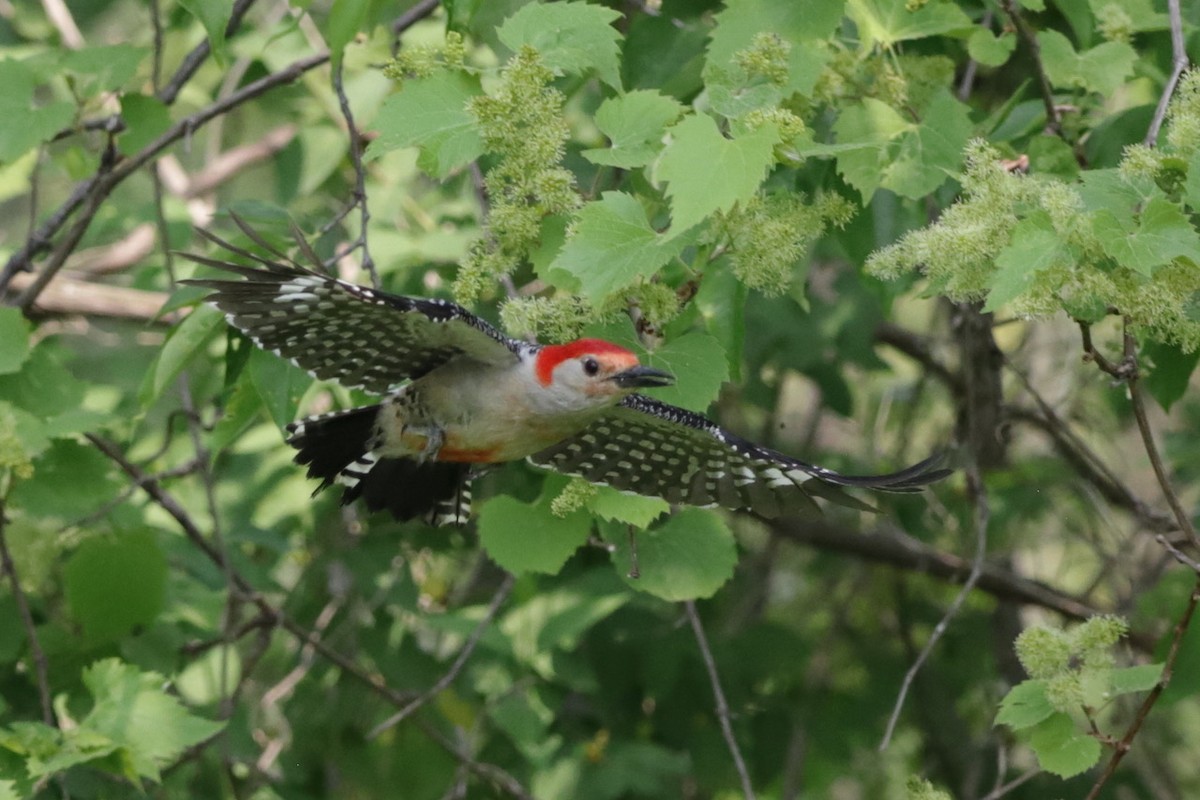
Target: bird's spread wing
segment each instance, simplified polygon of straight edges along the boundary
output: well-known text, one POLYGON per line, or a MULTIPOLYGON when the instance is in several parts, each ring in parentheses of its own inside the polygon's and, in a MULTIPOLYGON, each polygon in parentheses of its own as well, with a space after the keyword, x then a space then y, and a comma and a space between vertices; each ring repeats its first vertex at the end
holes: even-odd
MULTIPOLYGON (((345 386, 380 393, 405 380, 416 378, 455 357, 465 356, 493 364, 516 358, 520 344, 504 336, 490 324, 453 303, 436 299, 422 299, 391 294, 344 282, 303 267, 272 248, 239 220, 244 231, 280 261, 266 259, 200 230, 204 236, 229 251, 258 263, 262 267, 250 267, 204 256, 184 254, 193 261, 243 276, 244 280, 207 279, 185 282, 215 290, 207 300, 225 313, 230 323, 248 335, 259 347, 281 355, 321 379, 334 380, 345 386)), ((297 237, 306 253, 312 251, 297 237)))
MULTIPOLYGON (((814 508, 813 496, 827 496, 831 487, 846 486, 894 492, 915 492, 951 473, 939 467, 940 457, 935 457, 898 472, 873 476, 850 476, 812 465, 741 439, 697 414, 638 395, 631 395, 581 432, 530 457, 531 463, 625 491, 660 497, 674 504, 717 505, 732 509, 750 509, 763 516, 772 517, 814 508)), ((843 492, 837 500, 849 499, 843 492)))

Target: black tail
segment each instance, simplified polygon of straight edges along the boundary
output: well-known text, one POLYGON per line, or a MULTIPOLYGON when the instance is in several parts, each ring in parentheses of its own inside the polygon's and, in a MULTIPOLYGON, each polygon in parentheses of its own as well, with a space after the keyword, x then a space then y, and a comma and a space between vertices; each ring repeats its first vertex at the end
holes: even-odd
POLYGON ((469 513, 470 497, 470 465, 445 462, 420 462, 415 459, 380 457, 374 452, 380 443, 375 421, 381 407, 374 405, 307 418, 288 425, 288 443, 299 450, 294 461, 308 466, 307 476, 323 481, 314 494, 337 482, 345 486, 341 500, 345 505, 362 496, 370 511, 387 510, 399 521, 422 518, 434 525, 465 522, 469 513))

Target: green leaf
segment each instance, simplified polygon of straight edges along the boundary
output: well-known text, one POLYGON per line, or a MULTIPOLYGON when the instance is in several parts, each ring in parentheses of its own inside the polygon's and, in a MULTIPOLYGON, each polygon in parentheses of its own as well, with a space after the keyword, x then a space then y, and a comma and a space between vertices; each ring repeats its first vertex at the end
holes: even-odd
POLYGON ((82 96, 93 97, 104 91, 115 91, 121 89, 132 80, 139 66, 150 53, 148 48, 131 46, 127 44, 87 47, 69 51, 63 55, 61 65, 62 69, 75 73, 74 91, 82 96))
POLYGON ((640 279, 649 278, 662 266, 680 253, 687 242, 685 237, 673 237, 657 233, 650 225, 640 202, 634 196, 618 192, 605 192, 599 200, 585 204, 579 213, 574 232, 547 270, 547 277, 558 269, 567 272, 579 281, 578 292, 598 306, 610 292, 630 286, 640 279))
POLYGON ((1186 179, 1184 185, 1184 199, 1193 212, 1200 210, 1200 149, 1197 149, 1192 155, 1188 162, 1186 179))
POLYGON ((11 504, 33 515, 72 521, 94 512, 108 502, 119 492, 123 485, 114 475, 111 463, 96 450, 73 441, 60 439, 52 442, 51 446, 34 460, 34 478, 15 484, 10 495, 11 504))
POLYGON ((114 536, 99 535, 86 540, 71 557, 63 571, 67 601, 73 615, 90 643, 99 644, 119 639, 139 627, 147 626, 157 617, 163 606, 166 581, 166 561, 152 531, 142 530, 118 534, 114 536))
POLYGON ((480 93, 478 78, 456 71, 444 70, 429 77, 406 81, 402 90, 385 101, 373 124, 380 134, 369 146, 368 153, 372 157, 380 153, 403 147, 415 146, 420 148, 419 166, 433 177, 443 178, 482 155, 484 147, 474 119, 467 109, 467 102, 480 93))
POLYGON ((696 225, 717 211, 728 211, 739 202, 746 202, 755 195, 774 159, 773 150, 779 136, 777 129, 771 124, 731 140, 721 134, 713 119, 702 113, 687 117, 669 130, 672 140, 663 153, 657 165, 655 180, 668 182, 666 193, 672 204, 672 230, 681 231, 696 225))
POLYGON ((160 768, 169 764, 187 748, 211 737, 224 728, 224 723, 211 721, 192 715, 175 699, 162 690, 163 678, 153 673, 141 673, 134 667, 114 658, 95 663, 83 671, 83 682, 96 701, 93 709, 80 724, 81 729, 100 735, 119 745, 125 774, 134 781, 138 776, 158 780, 160 768))
POLYGON ((1160 664, 1149 664, 1111 670, 1110 677, 1111 694, 1114 696, 1151 690, 1161 681, 1164 665, 1160 664))
POLYGON ((242 664, 240 655, 236 647, 224 645, 211 648, 183 669, 175 680, 175 684, 180 696, 189 704, 195 706, 212 705, 231 695, 232 689, 240 684, 242 664))
POLYGON ((1132 72, 1138 57, 1136 52, 1128 43, 1109 41, 1078 54, 1067 37, 1057 31, 1046 30, 1036 33, 1047 76, 1055 87, 1082 88, 1105 95, 1110 95, 1117 91, 1132 72))
MULTIPOLYGON (((258 415, 264 404, 262 397, 248 371, 243 371, 228 394, 221 415, 216 421, 208 441, 208 446, 215 458, 226 448, 239 439, 241 434, 258 419, 258 415)), ((265 373, 260 373, 260 377, 265 377, 265 373)), ((272 421, 276 421, 273 414, 272 421)))
POLYGON ((534 572, 556 574, 570 556, 586 541, 591 529, 591 519, 585 512, 578 511, 561 518, 552 514, 546 505, 530 505, 505 495, 499 495, 484 503, 480 509, 478 525, 480 541, 490 557, 500 566, 515 574, 534 572))
POLYGON ((4 343, 0 350, 0 374, 10 374, 18 371, 29 357, 30 351, 29 333, 32 327, 18 308, 0 308, 0 342, 4 343))
MULTIPOLYGON (((722 517, 710 511, 696 508, 687 508, 681 510, 661 525, 635 535, 640 578, 624 578, 630 586, 669 601, 678 601, 710 597, 731 578, 737 559, 737 550, 732 533, 722 517)), ((613 560, 620 574, 628 576, 632 566, 631 553, 627 537, 617 535, 614 542, 613 560)))
POLYGON ((651 161, 661 149, 665 129, 683 114, 683 106, 675 99, 651 90, 636 90, 604 101, 596 111, 595 124, 611 141, 611 147, 584 150, 581 154, 594 163, 627 169, 643 166, 651 161))
POLYGON ((160 351, 143 384, 139 398, 143 407, 148 407, 160 397, 165 389, 170 386, 191 361, 202 353, 213 337, 223 328, 224 316, 220 311, 207 305, 197 307, 175 327, 160 351))
POLYGON ((983 65, 993 67, 1000 66, 1007 62, 1015 50, 1017 41, 1014 33, 1006 31, 997 36, 985 28, 979 27, 971 35, 968 41, 968 52, 971 58, 983 65))
POLYGON ((583 634, 593 626, 629 602, 632 596, 608 569, 597 568, 568 579, 548 591, 539 592, 504 615, 498 626, 512 644, 513 651, 517 658, 528 663, 537 663, 540 655, 555 649, 571 650, 575 648, 583 634))
POLYGON ((1106 211, 1098 212, 1094 217, 1094 232, 1106 253, 1120 264, 1148 277, 1152 277, 1156 269, 1182 257, 1200 264, 1200 236, 1177 205, 1164 198, 1156 197, 1147 204, 1139 216, 1134 229, 1130 230, 1121 224, 1121 218, 1106 211))
POLYGON ((1070 778, 1083 772, 1098 763, 1101 753, 1101 745, 1096 739, 1078 730, 1068 714, 1057 712, 1042 722, 1031 732, 1030 743, 1042 768, 1063 778, 1070 778))
POLYGON ((1049 217, 1043 212, 1039 212, 1019 222, 1013 231, 1010 242, 996 257, 997 268, 988 281, 989 293, 983 311, 993 311, 1021 295, 1030 288, 1038 273, 1055 266, 1069 266, 1076 260, 1053 228, 1049 217))
POLYGON ((924 114, 920 125, 908 122, 889 106, 870 97, 842 112, 834 128, 841 145, 868 145, 837 154, 838 170, 868 201, 877 188, 884 188, 913 199, 925 197, 957 173, 963 149, 972 129, 967 107, 945 90, 938 90, 924 114))
POLYGON ((581 74, 594 69, 601 81, 617 90, 621 90, 619 55, 620 33, 610 24, 621 17, 621 12, 602 6, 581 2, 555 2, 551 3, 531 3, 523 7, 505 21, 498 30, 499 40, 515 51, 528 44, 537 50, 544 64, 558 74, 581 74))
POLYGON ((123 151, 130 154, 137 153, 168 129, 171 121, 168 107, 155 97, 138 94, 126 94, 121 97, 121 114, 126 127, 119 140, 123 151))
POLYGON ((660 498, 656 498, 627 494, 607 486, 597 486, 598 492, 586 502, 587 507, 598 516, 606 520, 632 525, 638 528, 645 528, 662 514, 670 510, 669 504, 660 498))
POLYGON ((1147 390, 1165 411, 1169 411, 1172 405, 1182 397, 1186 391, 1200 356, 1200 349, 1186 353, 1175 345, 1151 341, 1144 342, 1142 349, 1153 365, 1152 369, 1143 381, 1147 390))
POLYGON ((61 349, 51 340, 43 340, 34 347, 19 372, 8 374, 0 374, 0 397, 39 418, 45 418, 76 410, 84 395, 85 385, 71 374, 62 363, 61 349))
POLYGON ((666 343, 649 354, 643 362, 671 373, 677 379, 674 385, 646 392, 661 401, 702 413, 716 398, 722 385, 729 380, 728 363, 721 343, 709 333, 691 331, 666 343))
POLYGON ((63 732, 38 723, 15 723, 12 727, 18 734, 18 741, 4 743, 13 749, 24 748, 28 754, 26 767, 31 778, 36 778, 65 770, 76 765, 107 757, 118 750, 118 745, 106 737, 86 729, 77 728, 63 732))
POLYGON ((207 33, 212 52, 219 65, 224 66, 228 59, 228 50, 226 44, 226 31, 232 12, 233 0, 180 0, 180 5, 189 13, 200 21, 207 33))
POLYGON ((0 124, 0 163, 10 163, 42 142, 46 141, 73 122, 75 114, 75 104, 66 101, 54 102, 35 107, 35 92, 37 88, 36 74, 24 63, 11 60, 0 60, 0 86, 3 90, 0 94, 0 118, 10 120, 20 120, 20 124, 0 124))
POLYGON ((308 373, 285 360, 255 347, 250 353, 248 369, 250 380, 275 424, 281 429, 295 420, 301 397, 314 380, 308 373))
POLYGON ((334 69, 339 69, 345 48, 364 26, 371 0, 334 0, 326 20, 326 39, 330 49, 334 69))
POLYGON ((736 53, 751 46, 756 35, 764 32, 777 34, 785 41, 795 44, 800 42, 823 39, 833 33, 843 17, 844 0, 806 0, 800 3, 793 0, 727 0, 724 9, 714 16, 715 23, 707 53, 705 73, 711 79, 713 70, 730 70, 736 53))
POLYGON ((997 725, 1003 724, 1015 730, 1021 730, 1038 724, 1057 712, 1048 699, 1046 693, 1046 682, 1042 680, 1026 680, 1012 688, 1002 701, 995 721, 997 725))
POLYGON ((897 42, 928 37, 933 35, 964 32, 972 29, 975 25, 957 4, 937 0, 921 3, 911 3, 907 0, 847 0, 847 13, 856 23, 861 46, 865 48, 880 47, 888 50, 897 42))
POLYGON ((704 322, 706 330, 715 338, 726 355, 730 381, 740 381, 743 356, 745 333, 745 304, 748 290, 729 267, 727 258, 723 258, 707 269, 697 294, 693 302, 704 322))

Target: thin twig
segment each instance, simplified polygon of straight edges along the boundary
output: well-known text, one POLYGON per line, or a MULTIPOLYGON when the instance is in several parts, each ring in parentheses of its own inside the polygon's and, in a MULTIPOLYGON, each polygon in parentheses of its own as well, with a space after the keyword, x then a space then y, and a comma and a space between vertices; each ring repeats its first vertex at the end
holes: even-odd
MULTIPOLYGON (((175 73, 165 86, 156 93, 159 100, 167 105, 172 105, 179 93, 187 82, 203 64, 211 52, 211 42, 206 38, 195 47, 184 59, 175 73)), ((255 0, 236 0, 232 7, 229 20, 224 34, 228 37, 235 33, 243 17, 255 0)))
POLYGON ((84 212, 70 230, 41 271, 19 296, 15 304, 27 311, 44 288, 65 263, 67 258, 75 249, 87 230, 103 199, 103 195, 99 190, 104 182, 104 177, 110 167, 111 163, 107 156, 102 158, 101 164, 94 187, 98 190, 93 192, 89 198, 84 212))
POLYGON ((753 800, 755 795, 746 765, 732 729, 730 710, 720 683, 719 675, 700 619, 693 600, 688 600, 683 604, 703 659, 714 695, 716 712, 722 732, 740 778, 743 795, 747 800, 753 800))
POLYGON ((0 499, 0 569, 9 579, 21 622, 29 642, 30 652, 34 667, 35 679, 39 695, 43 722, 48 726, 54 727, 55 723, 51 701, 48 674, 48 661, 37 634, 34 621, 14 563, 8 548, 5 531, 7 520, 4 502, 0 499))
POLYGON ((1040 768, 1033 768, 1014 779, 994 789, 978 800, 998 800, 1035 777, 1043 773, 1040 768))
MULTIPOLYGON (((314 632, 306 628, 268 602, 236 569, 231 567, 233 582, 243 597, 303 644, 308 644, 325 659, 395 706, 400 707, 410 701, 410 695, 397 691, 378 678, 367 673, 352 661, 331 648, 314 632)), ((151 498, 179 524, 188 539, 208 558, 223 569, 223 555, 213 547, 175 498, 125 457, 114 443, 98 435, 89 433, 84 436, 149 494, 151 498)), ((446 738, 433 726, 417 717, 414 722, 424 734, 454 757, 474 774, 493 783, 521 800, 532 800, 532 796, 516 778, 498 766, 477 761, 446 738)))
POLYGON ((1167 0, 1172 46, 1172 71, 1165 85, 1144 141, 1146 146, 1155 146, 1171 100, 1181 77, 1189 63, 1187 55, 1180 4, 1179 0, 1167 0))
POLYGON ((1047 118, 1046 130, 1054 135, 1061 135, 1061 120, 1059 110, 1055 102, 1053 88, 1041 58, 1040 47, 1035 34, 1021 14, 1016 0, 1000 0, 1000 6, 1010 19, 1019 37, 1027 46, 1038 79, 1047 118))
POLYGON ((1155 538, 1178 562, 1200 574, 1200 562, 1190 557, 1174 546, 1174 544, 1163 535, 1159 534, 1155 538))
POLYGON ((1115 744, 1113 753, 1103 772, 1084 800, 1096 800, 1104 786, 1115 772, 1118 766, 1132 746, 1132 741, 1140 730, 1149 713, 1158 700, 1168 684, 1171 678, 1183 638, 1189 627, 1200 599, 1200 577, 1199 575, 1183 613, 1175 627, 1171 643, 1159 682, 1150 691, 1139 708, 1134 720, 1120 741, 1115 744))
POLYGON ((392 32, 394 36, 398 36, 413 25, 433 12, 440 4, 440 0, 422 0, 401 14, 392 24, 392 32))
MULTIPOLYGON (((81 237, 97 211, 100 203, 123 181, 174 143, 220 115, 279 86, 292 82, 305 73, 327 62, 330 55, 323 53, 303 58, 278 71, 250 83, 226 97, 175 123, 166 131, 136 154, 115 164, 107 174, 97 174, 79 183, 68 198, 27 240, 8 260, 0 276, 0 291, 4 290, 14 273, 29 270, 32 258, 50 246, 53 237, 80 206, 88 201, 88 209, 72 231, 81 237)), ((44 286, 62 265, 66 255, 51 269, 44 269, 45 278, 39 275, 39 284, 44 286)), ((36 300, 38 290, 30 295, 28 289, 21 302, 36 300)))
POLYGON ((360 207, 360 231, 355 245, 361 246, 362 254, 361 268, 368 272, 374 288, 378 289, 382 285, 368 246, 368 224, 370 217, 366 191, 365 169, 362 157, 362 137, 356 126, 348 98, 344 90, 343 77, 344 59, 338 61, 332 72, 332 82, 347 129, 349 140, 351 158, 355 173, 355 203, 360 207))
MULTIPOLYGON (((973 58, 968 60, 958 87, 957 96, 960 101, 966 102, 970 97, 978 71, 978 62, 973 58)), ((990 33, 994 15, 993 9, 987 8, 979 23, 979 29, 990 33)))
POLYGON ((970 573, 959 592, 933 630, 928 640, 906 673, 879 747, 880 752, 886 750, 893 735, 908 692, 919 671, 948 627, 951 620, 955 617, 982 574, 987 542, 987 533, 990 514, 986 490, 979 472, 978 465, 972 462, 966 470, 967 488, 974 505, 975 515, 976 549, 970 573))
POLYGON ((367 735, 368 740, 373 739, 399 723, 433 699, 450 685, 456 679, 475 649, 484 633, 511 592, 514 584, 514 575, 507 574, 493 596, 486 613, 473 630, 450 667, 442 677, 418 697, 403 707, 389 718, 375 726, 367 735))
MULTIPOLYGON (((942 551, 902 532, 882 529, 866 534, 820 519, 812 519, 799 524, 785 520, 773 520, 770 524, 775 534, 794 543, 807 545, 834 552, 846 553, 871 562, 885 564, 900 569, 918 571, 941 580, 958 583, 966 579, 972 566, 968 560, 956 554, 942 551)), ((1091 605, 1081 599, 1041 582, 1018 575, 995 564, 985 563, 976 588, 1002 600, 1045 608, 1073 620, 1085 620, 1097 615, 1112 612, 1091 605)), ((1142 652, 1153 650, 1155 639, 1142 633, 1130 635, 1130 641, 1142 652)))
POLYGON ((1177 523, 1195 549, 1200 552, 1200 539, 1188 513, 1183 507, 1182 503, 1167 473, 1163 461, 1153 437, 1153 433, 1148 419, 1144 395, 1139 378, 1129 380, 1130 398, 1136 421, 1157 480, 1175 517, 1177 523))
POLYGON ((81 32, 64 0, 42 0, 42 4, 47 16, 58 32, 63 45, 68 49, 75 50, 82 48, 85 43, 81 32))
POLYGON ((1143 444, 1159 485, 1166 499, 1179 528, 1195 548, 1200 552, 1200 538, 1171 481, 1154 438, 1147 413, 1141 381, 1134 336, 1129 330, 1129 321, 1127 317, 1123 321, 1123 359, 1116 364, 1103 357, 1096 349, 1091 339, 1090 328, 1086 323, 1080 323, 1085 356, 1094 361, 1101 370, 1119 380, 1127 383, 1131 405, 1143 444))
MULTIPOLYGON (((1129 318, 1123 318, 1123 359, 1117 363, 1111 362, 1096 351, 1092 341, 1088 324, 1080 324, 1085 354, 1105 373, 1127 383, 1130 401, 1146 453, 1150 461, 1157 480, 1179 527, 1193 546, 1200 550, 1200 538, 1171 481, 1155 441, 1148 417, 1143 393, 1135 339, 1129 328, 1129 318)), ((1088 794, 1086 800, 1095 800, 1131 748, 1133 740, 1170 681, 1183 637, 1189 627, 1200 599, 1200 573, 1187 604, 1176 626, 1161 677, 1140 706, 1134 720, 1117 743, 1105 769, 1088 794)))

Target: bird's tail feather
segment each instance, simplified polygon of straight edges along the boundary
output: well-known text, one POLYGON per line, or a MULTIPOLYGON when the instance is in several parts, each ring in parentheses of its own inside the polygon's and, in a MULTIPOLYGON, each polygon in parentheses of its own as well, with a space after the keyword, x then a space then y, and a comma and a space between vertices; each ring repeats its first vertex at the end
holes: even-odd
POLYGON ((897 472, 868 476, 847 475, 818 467, 814 468, 809 474, 821 481, 833 485, 871 489, 885 492, 908 493, 918 492, 923 488, 952 474, 953 470, 941 466, 946 460, 946 453, 937 453, 930 457, 897 472))
POLYGON ((343 485, 342 505, 362 497, 370 511, 388 510, 399 521, 421 518, 434 525, 461 524, 468 518, 470 503, 470 465, 464 464, 379 456, 375 451, 380 443, 376 423, 380 407, 375 405, 305 418, 288 426, 288 443, 298 450, 295 461, 308 466, 308 476, 323 481, 314 494, 337 482, 343 485))

